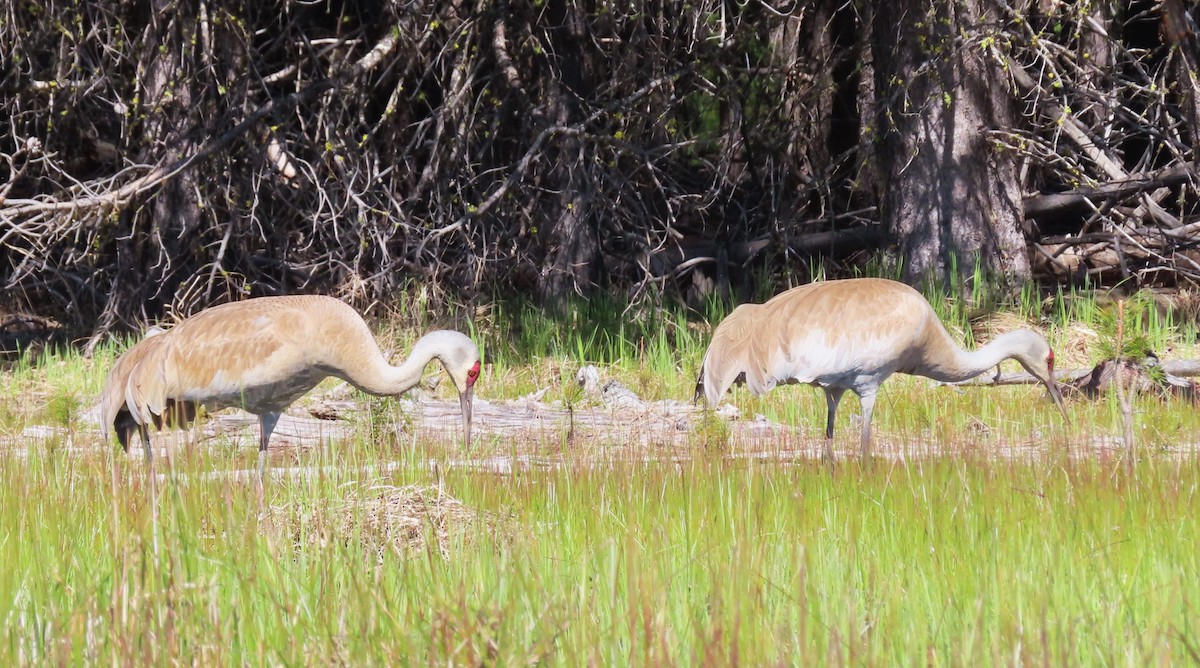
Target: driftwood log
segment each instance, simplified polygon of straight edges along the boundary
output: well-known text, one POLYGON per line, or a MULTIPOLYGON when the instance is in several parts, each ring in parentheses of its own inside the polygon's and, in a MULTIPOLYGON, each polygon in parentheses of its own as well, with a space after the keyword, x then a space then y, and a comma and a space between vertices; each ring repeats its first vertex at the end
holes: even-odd
MULTIPOLYGON (((1183 360, 1161 361, 1152 356, 1140 362, 1128 360, 1103 360, 1091 369, 1068 370, 1057 374, 1057 379, 1064 391, 1078 393, 1089 398, 1094 398, 1110 388, 1121 373, 1123 386, 1140 394, 1159 393, 1164 396, 1176 396, 1195 401, 1197 397, 1197 382, 1188 378, 1200 376, 1200 360, 1183 360)), ((1039 380, 1028 373, 1018 372, 978 378, 954 385, 1006 385, 1039 384, 1039 380)))

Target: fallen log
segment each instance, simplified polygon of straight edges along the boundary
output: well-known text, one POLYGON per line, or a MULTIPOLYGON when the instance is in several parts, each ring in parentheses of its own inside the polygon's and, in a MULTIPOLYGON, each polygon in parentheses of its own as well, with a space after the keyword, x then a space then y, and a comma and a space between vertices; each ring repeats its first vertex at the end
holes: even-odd
POLYGON ((1121 387, 1127 388, 1138 394, 1158 392, 1164 395, 1180 396, 1194 401, 1196 397, 1196 383, 1168 373, 1153 365, 1126 360, 1106 360, 1097 364, 1090 374, 1071 384, 1074 388, 1089 398, 1095 398, 1121 379, 1121 387))
MULTIPOLYGON (((874 248, 882 244, 886 238, 886 232, 882 225, 875 223, 856 227, 785 235, 781 238, 765 237, 744 241, 723 243, 709 239, 691 239, 667 246, 650 255, 651 269, 659 276, 707 262, 716 263, 722 254, 728 263, 739 266, 748 263, 764 250, 772 246, 783 246, 796 253, 805 254, 820 252, 848 253, 860 250, 874 248)), ((873 208, 845 213, 838 217, 850 217, 872 212, 873 208)))
MULTIPOLYGON (((1200 360, 1177 360, 1139 363, 1126 360, 1119 365, 1114 360, 1104 360, 1091 369, 1079 369, 1065 370, 1056 374, 1056 379, 1063 388, 1077 391, 1089 397, 1097 396, 1111 385, 1119 372, 1126 375, 1126 386, 1142 394, 1155 389, 1166 393, 1195 400, 1197 392, 1197 383, 1185 378, 1200 376, 1200 360)), ((990 386, 1040 384, 1040 380, 1028 373, 1018 372, 979 377, 960 383, 939 383, 954 386, 990 386)))
POLYGON ((1112 181, 1093 187, 1083 187, 1063 192, 1032 195, 1023 200, 1024 214, 1027 219, 1042 219, 1074 213, 1085 213, 1091 211, 1099 202, 1116 199, 1121 199, 1160 188, 1180 185, 1193 179, 1195 172, 1192 165, 1180 163, 1150 173, 1112 181))
POLYGON ((63 341, 66 329, 59 323, 49 318, 28 314, 8 314, 0 313, 0 356, 9 356, 18 355, 24 352, 36 356, 39 351, 47 345, 63 341))

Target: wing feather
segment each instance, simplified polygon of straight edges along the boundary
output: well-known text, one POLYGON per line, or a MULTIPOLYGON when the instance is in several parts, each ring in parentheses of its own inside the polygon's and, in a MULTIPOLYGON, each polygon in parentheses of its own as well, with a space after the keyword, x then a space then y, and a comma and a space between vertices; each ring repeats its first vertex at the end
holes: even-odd
POLYGON ((264 309, 262 304, 252 300, 206 310, 187 320, 175 329, 179 344, 171 347, 164 357, 162 369, 163 397, 183 401, 200 401, 217 406, 239 404, 238 395, 246 389, 295 374, 312 365, 305 355, 313 346, 304 315, 293 309, 264 309), (240 307, 244 304, 254 304, 256 309, 240 307))
POLYGON ((157 359, 159 352, 168 339, 167 332, 147 337, 130 348, 115 362, 106 379, 100 402, 100 417, 103 434, 107 440, 109 429, 115 425, 119 415, 123 412, 128 412, 138 424, 146 424, 148 419, 141 393, 135 389, 142 382, 143 370, 148 360, 157 359))

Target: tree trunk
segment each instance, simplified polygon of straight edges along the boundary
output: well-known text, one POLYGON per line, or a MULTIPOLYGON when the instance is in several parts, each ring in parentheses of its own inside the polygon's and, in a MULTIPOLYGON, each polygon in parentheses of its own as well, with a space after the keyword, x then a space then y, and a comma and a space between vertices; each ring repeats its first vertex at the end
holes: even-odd
POLYGON ((821 1, 807 5, 784 18, 770 33, 771 63, 784 72, 781 105, 781 115, 789 131, 783 150, 791 170, 807 179, 814 178, 814 165, 828 165, 829 110, 833 87, 829 80, 832 55, 828 31, 830 2, 821 1))
POLYGON ((1200 67, 1200 45, 1190 14, 1180 0, 1164 0, 1161 6, 1162 18, 1162 32, 1167 41, 1177 47, 1178 57, 1175 66, 1178 71, 1177 79, 1183 83, 1181 94, 1183 104, 1181 106, 1188 124, 1188 131, 1194 145, 1200 135, 1200 67))
POLYGON ((884 189, 882 204, 883 222, 898 242, 904 265, 903 277, 911 283, 926 278, 948 280, 955 262, 960 276, 969 276, 978 264, 985 273, 1015 284, 1030 277, 1030 266, 1021 227, 1021 194, 1012 158, 989 147, 986 130, 1011 126, 1014 116, 998 74, 975 41, 958 37, 999 19, 981 0, 939 1, 931 5, 917 0, 876 3, 873 29, 876 88, 879 93, 878 126, 881 133, 880 160, 884 189))
MULTIPOLYGON (((549 197, 543 216, 547 222, 542 231, 543 260, 537 291, 549 304, 559 304, 573 292, 582 295, 589 294, 596 283, 601 263, 597 225, 590 215, 589 157, 581 139, 572 133, 559 135, 554 146, 547 150, 547 158, 553 166, 548 175, 547 192, 557 194, 549 197)), ((582 120, 578 102, 579 96, 587 96, 581 45, 586 38, 586 22, 581 14, 584 10, 568 0, 554 0, 548 9, 554 28, 549 31, 559 78, 549 82, 547 93, 550 123, 560 126, 567 126, 582 120)))
MULTIPOLYGON (((194 128, 195 102, 192 97, 194 82, 187 72, 186 56, 192 53, 196 42, 197 18, 191 4, 167 0, 153 0, 152 10, 156 18, 151 21, 141 65, 145 73, 142 109, 146 115, 145 128, 146 142, 141 161, 146 164, 170 164, 195 152, 196 141, 188 134, 194 128)), ((169 307, 175 299, 177 288, 195 270, 191 260, 199 255, 192 237, 199 226, 201 214, 195 170, 186 170, 166 182, 153 198, 148 209, 139 209, 133 213, 135 229, 132 243, 141 246, 141 256, 155 263, 149 269, 150 281, 145 285, 143 298, 158 301, 169 307)))

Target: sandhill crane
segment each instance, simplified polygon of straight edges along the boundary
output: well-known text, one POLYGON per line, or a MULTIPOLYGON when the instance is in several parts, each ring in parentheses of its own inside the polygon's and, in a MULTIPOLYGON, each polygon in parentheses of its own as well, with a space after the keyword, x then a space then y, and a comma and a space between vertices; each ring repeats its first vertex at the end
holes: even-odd
POLYGON ((1012 357, 1045 385, 1058 409, 1067 416, 1053 373, 1054 355, 1044 336, 1029 330, 1010 331, 975 351, 965 351, 955 344, 925 298, 910 286, 885 279, 863 278, 812 283, 785 291, 763 304, 741 304, 717 327, 705 356, 697 383, 695 401, 702 395, 714 406, 734 382, 744 382, 755 395, 766 393, 780 383, 808 383, 824 388, 828 408, 824 457, 832 462, 833 427, 838 404, 847 388, 859 395, 862 408, 861 453, 864 458, 869 454, 871 415, 879 387, 890 375, 897 372, 924 376, 947 383, 968 380, 1012 357))
POLYGON ((319 296, 260 297, 213 307, 187 319, 171 329, 144 338, 118 359, 109 373, 100 400, 100 418, 106 439, 111 425, 126 452, 134 430, 141 434, 148 463, 152 461, 148 426, 183 424, 193 419, 199 404, 211 410, 235 406, 260 416, 259 471, 261 481, 269 438, 283 410, 329 375, 339 377, 362 391, 377 395, 400 395, 418 383, 427 364, 438 358, 460 394, 465 446, 470 447, 473 386, 480 373, 480 354, 475 344, 465 334, 447 330, 434 331, 419 339, 401 366, 391 366, 381 353, 366 323, 353 308, 334 298, 319 296))

